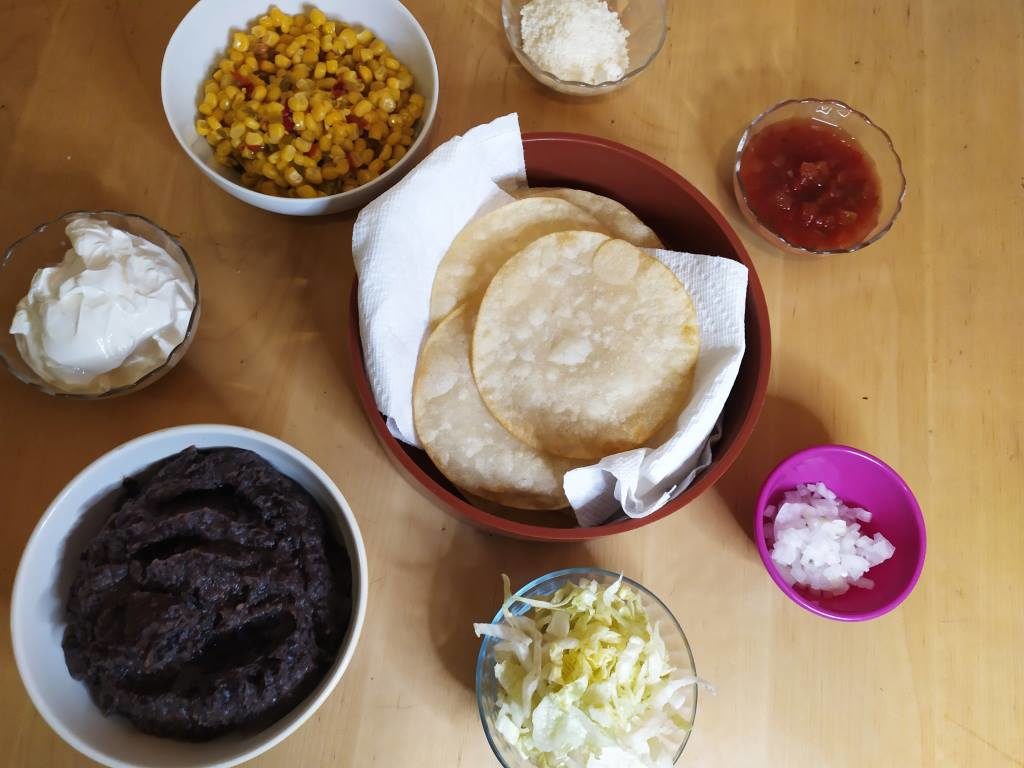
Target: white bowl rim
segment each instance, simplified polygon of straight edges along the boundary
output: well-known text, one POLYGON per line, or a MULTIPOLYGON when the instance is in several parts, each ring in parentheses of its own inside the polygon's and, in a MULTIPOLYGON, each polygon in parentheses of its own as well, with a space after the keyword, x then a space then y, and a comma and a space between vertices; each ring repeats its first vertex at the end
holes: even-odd
POLYGON ((371 194, 371 200, 392 185, 391 178, 401 178, 410 162, 418 162, 418 150, 427 139, 435 120, 440 92, 439 72, 436 55, 425 31, 415 16, 400 0, 391 0, 398 10, 407 17, 428 54, 433 82, 433 86, 419 130, 404 156, 391 168, 369 182, 351 190, 320 198, 305 199, 272 196, 244 186, 230 177, 217 173, 193 151, 186 139, 180 134, 172 120, 165 84, 168 77, 169 61, 168 54, 180 35, 184 35, 183 27, 192 15, 198 13, 207 0, 197 0, 180 21, 166 44, 161 64, 161 101, 167 123, 176 140, 189 157, 210 180, 217 184, 219 179, 235 188, 257 196, 261 200, 266 198, 287 209, 284 215, 295 215, 306 209, 311 202, 317 202, 324 206, 327 202, 356 198, 356 193, 371 194), (379 193, 372 193, 373 189, 383 186, 379 193))
POLYGON ((221 762, 207 765, 228 768, 252 759, 278 745, 308 720, 320 707, 341 680, 354 654, 365 621, 369 578, 365 548, 358 522, 346 499, 331 478, 310 458, 293 446, 275 437, 252 429, 230 425, 206 423, 185 425, 158 430, 135 438, 119 445, 88 464, 55 497, 37 523, 23 550, 12 588, 10 623, 13 653, 20 678, 35 708, 57 735, 82 754, 104 765, 113 766, 128 766, 118 759, 94 747, 76 736, 50 710, 32 677, 27 674, 27 652, 15 631, 15 617, 22 599, 22 583, 26 578, 26 555, 41 535, 42 530, 76 487, 88 482, 92 473, 120 459, 122 454, 158 440, 204 432, 212 432, 227 438, 246 438, 276 449, 294 458, 313 474, 340 508, 343 523, 349 527, 355 551, 348 553, 360 578, 358 589, 353 592, 353 613, 347 634, 348 638, 331 670, 320 684, 321 689, 314 699, 306 699, 283 717, 287 717, 302 710, 292 723, 271 738, 242 753, 221 762))

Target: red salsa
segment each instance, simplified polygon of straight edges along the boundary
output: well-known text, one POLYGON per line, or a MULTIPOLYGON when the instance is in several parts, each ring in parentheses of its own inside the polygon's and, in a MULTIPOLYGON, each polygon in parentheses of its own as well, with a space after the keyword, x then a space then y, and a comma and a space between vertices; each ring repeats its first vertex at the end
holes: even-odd
POLYGON ((878 222, 881 198, 881 184, 873 162, 854 137, 839 128, 808 118, 792 118, 769 125, 753 136, 743 151, 739 173, 749 208, 764 225, 792 245, 813 250, 837 250, 851 247, 863 241, 878 222))

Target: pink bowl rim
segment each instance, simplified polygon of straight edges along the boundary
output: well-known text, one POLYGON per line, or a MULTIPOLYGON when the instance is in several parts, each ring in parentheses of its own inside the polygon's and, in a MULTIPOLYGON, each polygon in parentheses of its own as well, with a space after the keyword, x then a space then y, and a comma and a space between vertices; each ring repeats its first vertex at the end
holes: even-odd
POLYGON ((872 620, 890 612, 901 604, 914 589, 923 570, 927 547, 926 525, 922 511, 913 491, 898 472, 879 458, 859 449, 843 444, 826 444, 809 447, 797 452, 782 460, 771 472, 762 485, 756 505, 754 526, 756 543, 760 557, 770 577, 786 596, 807 611, 826 618, 844 622, 855 622, 872 620), (809 456, 836 453, 851 454, 863 459, 894 480, 904 493, 908 502, 917 533, 919 553, 913 574, 899 594, 883 605, 870 611, 852 612, 831 611, 811 601, 785 582, 772 561, 765 538, 763 513, 778 477, 790 465, 809 456))

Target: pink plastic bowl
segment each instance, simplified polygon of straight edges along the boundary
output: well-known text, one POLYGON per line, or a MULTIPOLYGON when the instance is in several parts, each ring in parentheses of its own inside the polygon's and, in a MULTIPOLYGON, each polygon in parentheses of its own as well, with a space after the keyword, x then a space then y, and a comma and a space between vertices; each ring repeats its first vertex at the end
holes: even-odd
POLYGON ((911 490, 897 472, 876 457, 851 447, 840 445, 823 445, 806 449, 787 458, 774 469, 762 487, 756 507, 755 536, 761 558, 770 576, 784 593, 798 605, 818 615, 841 621, 860 621, 874 619, 894 609, 910 594, 918 580, 924 564, 926 549, 926 531, 922 512, 911 490), (872 521, 861 526, 868 535, 879 531, 895 546, 895 554, 887 561, 871 569, 867 575, 876 583, 873 589, 851 588, 846 594, 836 597, 812 597, 803 588, 788 586, 770 557, 771 542, 765 539, 764 511, 767 506, 780 504, 785 491, 794 489, 798 484, 822 482, 848 505, 864 507, 874 515, 872 521))

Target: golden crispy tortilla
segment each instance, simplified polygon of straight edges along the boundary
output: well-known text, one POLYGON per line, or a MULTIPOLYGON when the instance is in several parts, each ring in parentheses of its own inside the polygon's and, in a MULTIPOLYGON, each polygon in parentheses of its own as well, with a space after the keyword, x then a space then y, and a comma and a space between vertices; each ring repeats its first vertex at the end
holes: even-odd
POLYGON ((591 232, 561 232, 538 239, 506 263, 495 276, 482 299, 473 338, 472 368, 480 394, 489 411, 508 431, 538 451, 580 460, 598 458, 641 445, 688 402, 699 349, 699 335, 693 303, 682 284, 665 265, 628 243, 591 232))
POLYGON ((470 367, 469 356, 474 319, 466 307, 460 307, 440 323, 427 340, 419 359, 413 391, 413 414, 417 436, 437 468, 455 484, 471 493, 505 505, 525 509, 561 509, 568 505, 562 486, 563 475, 579 463, 543 454, 517 440, 495 420, 480 399, 470 367))
POLYGON ((610 198, 582 190, 567 188, 533 187, 523 187, 512 193, 519 199, 534 197, 550 197, 563 199, 594 216, 609 234, 639 247, 660 248, 665 247, 656 234, 625 206, 610 198))
POLYGON ((531 198, 513 202, 470 222, 456 237, 438 267, 433 286, 430 305, 430 324, 434 326, 461 304, 479 300, 493 276, 506 261, 532 241, 554 232, 573 230, 603 231, 597 219, 569 202, 554 198, 531 198))

